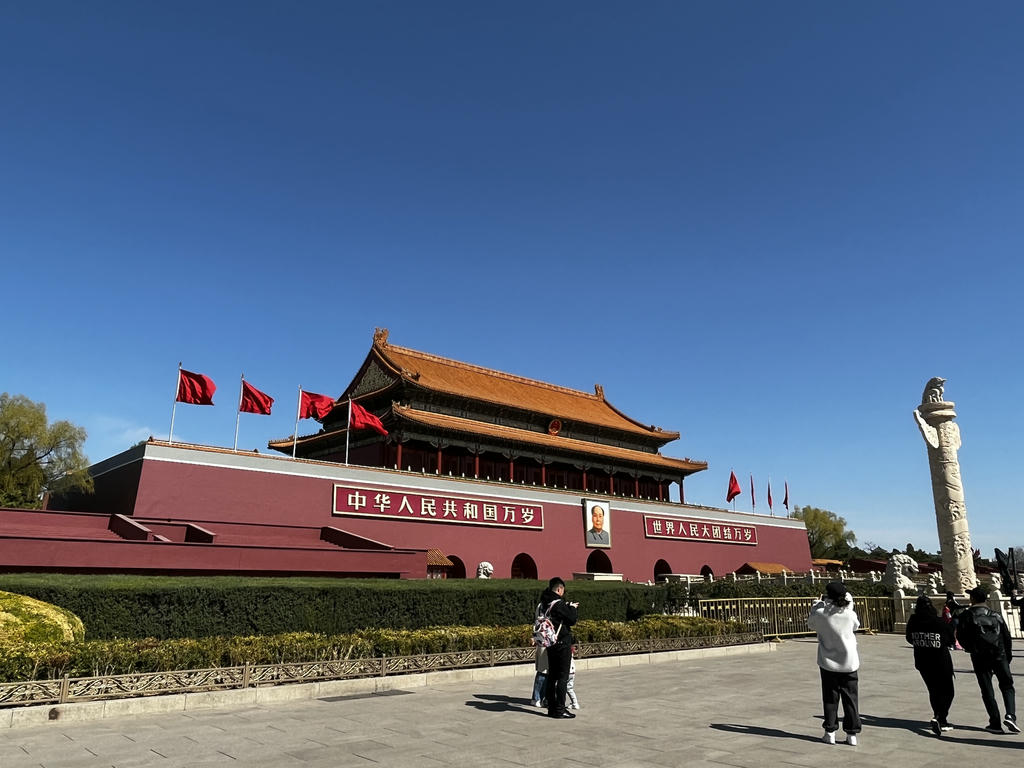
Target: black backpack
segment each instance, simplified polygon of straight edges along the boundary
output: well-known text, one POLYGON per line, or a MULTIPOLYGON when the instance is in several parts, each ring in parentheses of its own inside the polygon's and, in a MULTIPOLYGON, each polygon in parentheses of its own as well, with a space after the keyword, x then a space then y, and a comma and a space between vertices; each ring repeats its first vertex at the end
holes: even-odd
POLYGON ((970 647, 961 639, 962 644, 972 653, 979 653, 992 658, 1002 658, 1004 651, 1002 632, 1002 622, 998 614, 985 607, 981 610, 977 610, 973 607, 960 616, 960 625, 968 624, 972 627, 967 634, 970 647))

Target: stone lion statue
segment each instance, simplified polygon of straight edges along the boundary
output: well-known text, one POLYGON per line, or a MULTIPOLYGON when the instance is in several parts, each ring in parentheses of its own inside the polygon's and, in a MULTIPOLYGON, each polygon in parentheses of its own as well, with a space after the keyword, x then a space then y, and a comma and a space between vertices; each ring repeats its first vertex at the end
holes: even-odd
POLYGON ((478 564, 477 571, 477 578, 482 579, 489 579, 493 576, 494 568, 490 562, 486 561, 483 561, 478 564))
POLYGON ((911 556, 897 552, 890 556, 884 573, 880 581, 894 589, 901 589, 905 591, 916 591, 916 585, 910 576, 919 572, 918 564, 911 556))

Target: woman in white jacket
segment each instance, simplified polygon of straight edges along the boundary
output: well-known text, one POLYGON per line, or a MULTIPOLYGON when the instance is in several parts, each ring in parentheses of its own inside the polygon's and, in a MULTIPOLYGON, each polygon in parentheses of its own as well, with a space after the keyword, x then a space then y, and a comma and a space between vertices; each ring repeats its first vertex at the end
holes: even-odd
POLYGON ((825 595, 813 605, 808 620, 808 626, 817 633, 818 643, 817 661, 820 671, 824 714, 823 725, 825 732, 823 740, 829 744, 836 744, 835 734, 839 727, 838 710, 840 699, 843 707, 843 728, 849 745, 856 746, 861 724, 858 708, 858 679, 859 659, 855 634, 860 624, 854 609, 851 596, 842 582, 830 582, 825 595))

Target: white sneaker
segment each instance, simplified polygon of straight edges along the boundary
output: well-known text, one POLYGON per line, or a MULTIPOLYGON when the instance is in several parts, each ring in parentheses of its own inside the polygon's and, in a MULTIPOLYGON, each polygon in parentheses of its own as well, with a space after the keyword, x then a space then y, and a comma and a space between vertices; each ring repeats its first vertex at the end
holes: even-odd
POLYGON ((570 708, 575 710, 579 710, 580 708, 579 704, 572 704, 571 703, 570 708))
POLYGON ((539 700, 535 699, 531 702, 533 707, 537 707, 539 707, 538 708, 542 706, 542 702, 539 700))
POLYGON ((1017 725, 1015 717, 1008 714, 1004 718, 1003 723, 1007 730, 1012 733, 1020 733, 1021 731, 1020 727, 1017 725))
POLYGON ((835 732, 825 732, 822 739, 824 743, 832 745, 836 744, 835 732))
POLYGON ((850 746, 857 746, 858 742, 857 736, 854 734, 847 734, 846 743, 850 746))

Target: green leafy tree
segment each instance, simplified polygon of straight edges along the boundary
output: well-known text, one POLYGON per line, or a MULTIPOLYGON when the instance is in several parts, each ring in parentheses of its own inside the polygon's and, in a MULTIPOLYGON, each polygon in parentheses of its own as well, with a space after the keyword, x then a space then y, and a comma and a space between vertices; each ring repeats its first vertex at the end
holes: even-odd
POLYGON ((827 510, 806 506, 795 506, 792 516, 805 522, 812 558, 823 558, 845 560, 851 556, 852 548, 856 541, 856 535, 846 528, 846 520, 827 510))
POLYGON ((86 430, 67 421, 47 422, 45 404, 34 402, 22 395, 3 393, 0 397, 0 506, 33 508, 41 505, 41 497, 44 492, 93 491, 93 482, 87 471, 88 461, 81 449, 86 437, 86 430))

